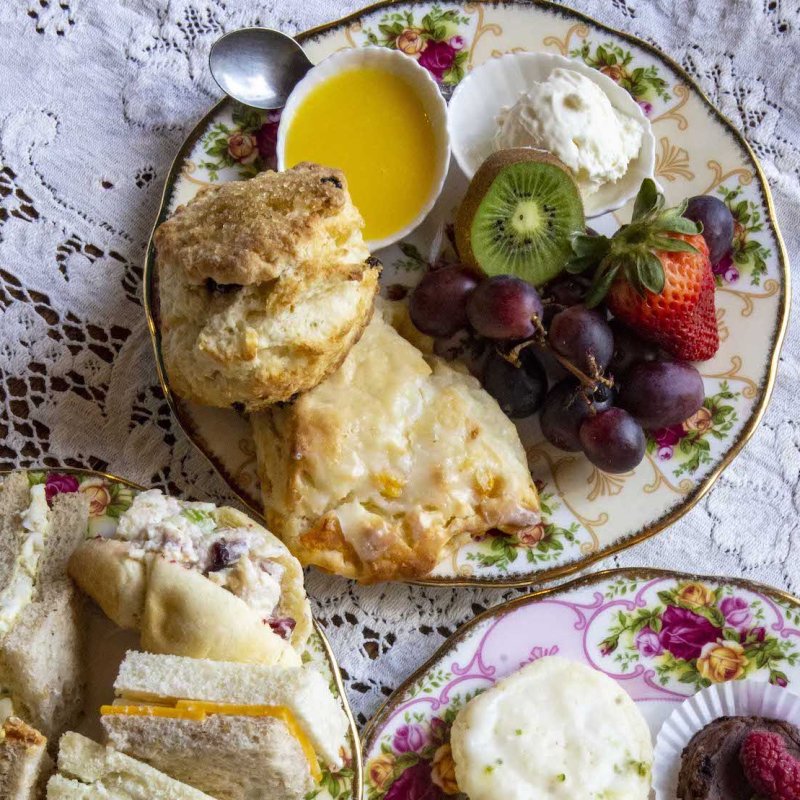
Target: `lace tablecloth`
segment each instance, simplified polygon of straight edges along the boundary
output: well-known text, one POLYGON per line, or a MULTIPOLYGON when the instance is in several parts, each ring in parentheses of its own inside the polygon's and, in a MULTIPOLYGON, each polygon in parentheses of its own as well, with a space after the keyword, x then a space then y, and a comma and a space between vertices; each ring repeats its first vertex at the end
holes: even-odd
MULTIPOLYGON (((175 425, 158 385, 141 303, 142 258, 168 168, 184 136, 219 94, 206 69, 208 47, 222 32, 246 25, 270 25, 293 33, 355 10, 360 0, 123 0, 7 0, 0 4, 0 368, 3 412, 0 422, 0 467, 61 463, 96 468, 192 496, 229 499, 225 486, 175 425)), ((761 159, 773 190, 790 257, 800 262, 800 108, 796 66, 800 61, 800 5, 786 0, 573 0, 570 5, 655 43, 693 73, 717 105, 743 131, 761 159)), ((742 576, 800 593, 800 327, 796 302, 773 399, 760 430, 702 503, 665 533, 598 565, 645 565, 742 576)), ((401 585, 365 588, 311 571, 307 580, 317 616, 326 626, 344 672, 353 708, 362 724, 389 692, 467 618, 515 592, 430 589, 401 585)))

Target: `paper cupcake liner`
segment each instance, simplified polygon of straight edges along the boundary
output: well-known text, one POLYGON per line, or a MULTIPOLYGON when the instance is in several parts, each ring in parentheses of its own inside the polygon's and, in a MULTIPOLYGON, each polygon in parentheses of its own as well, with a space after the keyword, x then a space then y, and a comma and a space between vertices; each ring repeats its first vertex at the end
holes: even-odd
POLYGON ((758 716, 786 721, 800 727, 800 697, 787 690, 764 682, 749 681, 715 684, 702 690, 679 705, 664 722, 657 736, 654 752, 653 785, 656 800, 676 800, 682 752, 695 733, 716 719, 725 716, 758 716))

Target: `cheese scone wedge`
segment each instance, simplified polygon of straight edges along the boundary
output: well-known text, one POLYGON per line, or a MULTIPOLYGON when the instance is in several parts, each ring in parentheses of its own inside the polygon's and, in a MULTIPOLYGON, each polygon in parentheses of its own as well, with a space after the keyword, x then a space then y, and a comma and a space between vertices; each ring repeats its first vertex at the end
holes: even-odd
POLYGON ((470 535, 480 535, 494 528, 512 534, 536 525, 540 519, 538 497, 516 428, 476 379, 434 355, 425 355, 385 321, 379 306, 367 330, 336 373, 291 404, 251 415, 265 514, 269 526, 305 565, 312 564, 334 573, 365 582, 421 578, 430 572, 447 552, 470 535))

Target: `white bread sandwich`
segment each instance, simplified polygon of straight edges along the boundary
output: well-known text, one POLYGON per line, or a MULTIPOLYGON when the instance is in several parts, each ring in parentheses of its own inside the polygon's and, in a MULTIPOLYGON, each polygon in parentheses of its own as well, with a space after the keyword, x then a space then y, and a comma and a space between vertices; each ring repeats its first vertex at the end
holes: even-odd
POLYGON ((66 575, 66 565, 71 553, 85 537, 88 523, 88 498, 82 493, 55 494, 49 504, 44 483, 35 483, 34 473, 14 472, 4 480, 0 497, 0 695, 5 717, 14 714, 53 740, 69 725, 83 704, 83 655, 84 643, 83 600, 66 575))
POLYGON ((334 697, 323 675, 312 668, 253 665, 129 652, 122 664, 115 684, 116 704, 101 708, 101 721, 112 746, 220 800, 255 800, 259 798, 301 800, 317 788, 323 766, 335 771, 343 766, 343 750, 347 744, 348 719, 338 699, 334 697))
POLYGON ((0 797, 4 800, 34 800, 41 796, 44 784, 52 770, 52 763, 46 751, 47 739, 17 717, 8 717, 0 728, 0 797))
POLYGON ((150 489, 137 495, 129 509, 121 514, 114 536, 88 539, 71 557, 68 573, 117 625, 141 631, 141 646, 149 652, 253 663, 300 665, 301 652, 311 632, 311 615, 300 564, 276 537, 238 510, 206 503, 184 502, 150 489))
POLYGON ((58 759, 59 774, 52 776, 47 785, 47 800, 148 800, 212 800, 206 794, 179 782, 143 763, 70 731, 61 738, 58 759))

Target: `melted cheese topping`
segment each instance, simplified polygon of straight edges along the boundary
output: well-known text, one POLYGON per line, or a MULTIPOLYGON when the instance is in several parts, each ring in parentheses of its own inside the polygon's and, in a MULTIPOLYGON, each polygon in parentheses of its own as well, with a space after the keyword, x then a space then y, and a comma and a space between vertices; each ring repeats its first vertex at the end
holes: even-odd
POLYGON ((458 787, 473 800, 579 800, 648 800, 653 752, 649 728, 630 696, 611 678, 582 664, 559 657, 545 657, 528 665, 471 700, 460 712, 452 728, 451 741, 458 787))
MULTIPOLYGON (((293 407, 270 411, 277 425, 296 425, 297 450, 289 453, 290 464, 272 463, 276 447, 264 438, 259 440, 263 471, 269 475, 273 491, 264 495, 270 521, 290 539, 303 533, 308 521, 334 516, 344 538, 364 563, 386 558, 401 543, 419 552, 440 549, 452 538, 463 532, 482 533, 493 527, 511 533, 539 522, 537 496, 517 430, 477 380, 434 356, 425 356, 376 314, 359 343, 354 346, 341 368, 316 388, 298 398, 293 407), (278 473, 278 469, 298 469, 298 480, 284 496, 287 483, 278 473), (281 518, 290 518, 294 531, 286 531, 281 518)), ((261 428, 261 418, 254 420, 257 437, 261 428)))
POLYGON ((321 772, 314 748, 310 740, 298 723, 292 711, 284 706, 250 705, 219 703, 195 700, 180 699, 172 701, 172 706, 166 703, 130 704, 123 697, 117 704, 101 706, 100 715, 147 716, 188 720, 202 722, 209 715, 219 714, 234 716, 268 717, 280 720, 284 723, 290 735, 297 740, 308 762, 311 775, 316 782, 321 781, 321 772))
POLYGON ((13 626, 19 614, 32 600, 40 559, 49 530, 49 511, 44 484, 35 484, 30 491, 30 504, 24 513, 22 519, 22 527, 25 533, 10 579, 0 594, 0 636, 5 635, 13 626))

